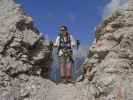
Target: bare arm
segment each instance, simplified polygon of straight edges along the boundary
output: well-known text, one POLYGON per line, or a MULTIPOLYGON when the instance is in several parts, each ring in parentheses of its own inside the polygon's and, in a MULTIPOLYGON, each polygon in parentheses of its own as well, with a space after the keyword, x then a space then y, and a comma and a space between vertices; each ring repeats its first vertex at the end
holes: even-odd
POLYGON ((59 37, 57 37, 55 43, 54 42, 53 47, 55 47, 55 48, 59 47, 59 37))
POLYGON ((73 37, 72 35, 71 37, 71 47, 74 48, 76 47, 76 42, 74 38, 73 37))

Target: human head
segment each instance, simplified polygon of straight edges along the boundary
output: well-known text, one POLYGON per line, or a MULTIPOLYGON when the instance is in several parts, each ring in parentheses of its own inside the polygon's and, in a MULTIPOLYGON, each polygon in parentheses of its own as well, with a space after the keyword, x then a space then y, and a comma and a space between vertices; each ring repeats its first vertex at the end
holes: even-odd
POLYGON ((63 25, 60 27, 60 31, 62 35, 66 36, 68 34, 68 30, 67 26, 63 25))

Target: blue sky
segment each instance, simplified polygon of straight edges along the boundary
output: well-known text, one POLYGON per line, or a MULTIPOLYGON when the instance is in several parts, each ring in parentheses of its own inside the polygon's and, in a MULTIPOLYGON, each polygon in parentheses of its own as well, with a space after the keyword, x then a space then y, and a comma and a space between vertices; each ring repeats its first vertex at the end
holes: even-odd
POLYGON ((67 25, 69 28, 70 32, 75 38, 76 39, 80 39, 81 43, 84 44, 90 44, 94 38, 95 37, 94 30, 95 26, 99 24, 102 20, 103 12, 103 10, 105 6, 110 0, 17 0, 17 2, 21 4, 28 14, 32 16, 34 21, 40 32, 48 35, 50 39, 51 39, 55 40, 58 33, 59 33, 59 29, 60 25, 67 25))

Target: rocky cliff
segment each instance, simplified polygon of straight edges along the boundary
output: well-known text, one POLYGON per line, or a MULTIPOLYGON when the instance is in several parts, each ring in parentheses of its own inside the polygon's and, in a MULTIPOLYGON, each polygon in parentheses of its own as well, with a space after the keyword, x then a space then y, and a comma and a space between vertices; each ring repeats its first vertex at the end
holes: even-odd
MULTIPOLYGON (((33 83, 38 81, 39 83, 37 76, 43 77, 43 78, 48 76, 48 68, 51 62, 51 54, 49 49, 45 44, 45 40, 44 38, 40 36, 39 32, 35 26, 31 17, 26 15, 24 11, 20 5, 15 3, 15 1, 11 0, 0 0, 0 100, 21 100, 29 96, 32 90, 32 85, 33 83)), ((40 82, 43 83, 43 81, 40 82)))
POLYGON ((129 0, 128 3, 128 8, 125 10, 120 10, 114 13, 110 16, 106 18, 102 24, 97 27, 96 34, 96 40, 90 48, 90 53, 87 60, 86 61, 85 70, 86 68, 86 78, 90 80, 90 86, 92 86, 92 92, 96 99, 97 97, 98 99, 99 100, 132 100, 133 98, 133 85, 132 87, 133 82, 132 77, 133 79, 133 1, 129 0))

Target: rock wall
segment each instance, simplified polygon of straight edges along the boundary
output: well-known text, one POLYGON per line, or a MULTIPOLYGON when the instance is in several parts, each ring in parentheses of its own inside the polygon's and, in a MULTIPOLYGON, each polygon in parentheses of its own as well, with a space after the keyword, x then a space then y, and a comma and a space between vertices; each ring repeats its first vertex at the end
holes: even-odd
MULTIPOLYGON (((11 0, 0 0, 0 100, 23 100, 24 98, 29 96, 34 87, 37 82, 40 83, 44 83, 44 81, 41 77, 49 77, 48 76, 48 70, 51 63, 51 53, 49 49, 45 44, 45 39, 41 36, 40 35, 38 30, 35 26, 31 17, 26 15, 23 9, 20 5, 15 3, 15 1, 11 0), (40 77, 36 77, 38 76, 42 76, 40 77)), ((46 85, 44 84, 40 86, 42 88, 41 86, 46 85)), ((35 99, 38 100, 40 99, 35 99)))
POLYGON ((89 84, 90 88, 89 90, 93 95, 95 99, 93 100, 132 100, 133 98, 133 85, 132 87, 133 81, 133 32, 133 1, 129 0, 128 5, 128 9, 124 11, 118 11, 112 14, 112 16, 106 18, 102 24, 97 27, 96 34, 96 40, 92 45, 90 48, 90 53, 85 61, 86 79, 90 80, 89 84))

